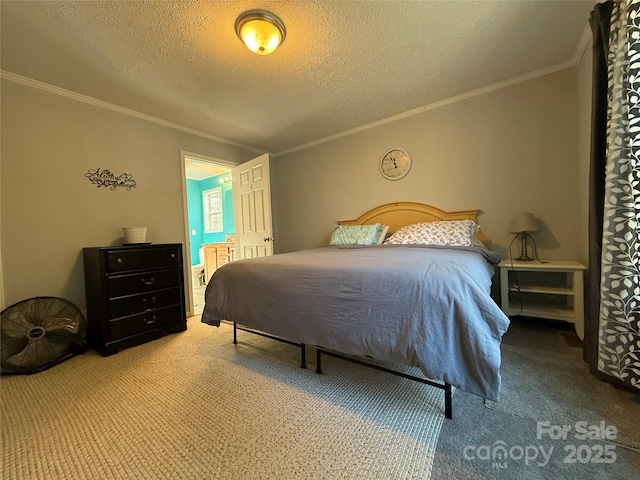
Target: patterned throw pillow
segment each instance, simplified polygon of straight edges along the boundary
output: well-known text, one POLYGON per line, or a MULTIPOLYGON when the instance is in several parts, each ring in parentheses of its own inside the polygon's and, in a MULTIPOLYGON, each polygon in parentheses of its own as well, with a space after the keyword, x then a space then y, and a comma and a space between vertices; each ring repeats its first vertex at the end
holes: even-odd
POLYGON ((477 225, 471 220, 456 220, 452 221, 441 221, 417 223, 400 228, 383 243, 392 244, 411 244, 434 245, 469 246, 473 243, 474 234, 478 229, 477 225))
POLYGON ((352 226, 342 225, 338 226, 333 233, 330 241, 330 245, 372 245, 377 243, 380 231, 380 224, 378 223, 372 225, 356 225, 352 226))

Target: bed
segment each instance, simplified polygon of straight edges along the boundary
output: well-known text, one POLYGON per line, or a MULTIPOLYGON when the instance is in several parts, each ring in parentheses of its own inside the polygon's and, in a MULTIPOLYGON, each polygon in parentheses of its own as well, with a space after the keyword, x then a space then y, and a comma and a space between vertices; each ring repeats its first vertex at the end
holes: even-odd
MULTIPOLYGON (((219 327, 221 319, 234 322, 234 343, 237 327, 299 345, 302 353, 301 364, 305 367, 305 345, 316 347, 316 370, 321 373, 321 354, 327 354, 369 365, 368 359, 394 364, 419 367, 426 378, 399 374, 443 389, 445 393, 445 417, 451 418, 451 385, 491 400, 498 400, 500 388, 500 342, 510 322, 490 296, 491 279, 499 257, 488 249, 489 241, 480 230, 476 230, 478 210, 446 212, 432 206, 415 202, 395 202, 377 207, 352 220, 339 222, 330 246, 229 263, 216 271, 206 289, 202 322, 219 327), (440 238, 415 241, 415 232, 436 231, 440 236, 442 225, 466 228, 471 224, 470 241, 466 242, 467 230, 461 234, 465 241, 442 242, 440 238), (367 244, 350 241, 350 234, 362 236, 362 231, 370 236, 367 244), (378 232, 376 242, 369 242, 374 230, 378 232), (337 234, 348 233, 346 241, 337 234)), ((395 373, 399 371, 376 364, 375 368, 395 373)))

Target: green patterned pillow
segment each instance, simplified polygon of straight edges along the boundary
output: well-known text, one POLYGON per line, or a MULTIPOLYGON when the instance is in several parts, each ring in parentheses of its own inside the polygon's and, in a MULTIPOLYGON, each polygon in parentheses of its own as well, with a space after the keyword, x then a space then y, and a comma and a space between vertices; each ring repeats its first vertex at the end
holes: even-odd
POLYGON ((373 225, 353 225, 355 226, 339 225, 334 231, 331 238, 330 245, 371 245, 376 244, 380 233, 381 224, 377 223, 373 225))

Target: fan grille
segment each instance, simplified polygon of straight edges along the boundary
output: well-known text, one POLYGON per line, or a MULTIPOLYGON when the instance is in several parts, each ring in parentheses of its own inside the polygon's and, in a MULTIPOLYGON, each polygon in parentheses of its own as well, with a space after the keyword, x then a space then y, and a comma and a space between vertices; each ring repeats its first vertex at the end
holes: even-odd
POLYGON ((40 371, 83 351, 86 345, 85 336, 86 322, 82 313, 76 305, 64 299, 56 297, 35 297, 12 305, 1 312, 0 325, 0 332, 2 336, 1 361, 1 373, 33 373, 40 371))

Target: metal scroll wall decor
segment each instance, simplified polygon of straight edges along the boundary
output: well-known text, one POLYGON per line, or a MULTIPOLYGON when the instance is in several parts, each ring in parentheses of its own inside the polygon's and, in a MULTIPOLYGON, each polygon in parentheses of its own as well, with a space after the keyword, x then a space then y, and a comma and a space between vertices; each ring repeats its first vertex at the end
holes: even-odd
POLYGON ((94 183, 98 188, 103 187, 111 189, 109 190, 114 190, 119 187, 124 188, 128 191, 137 187, 136 181, 133 179, 131 174, 123 173, 118 176, 106 169, 103 170, 99 169, 90 169, 85 175, 93 185, 94 183))

